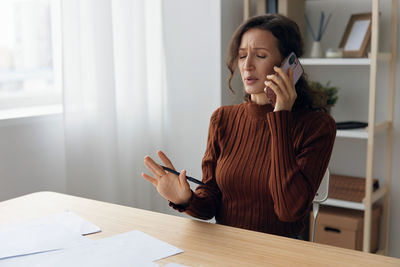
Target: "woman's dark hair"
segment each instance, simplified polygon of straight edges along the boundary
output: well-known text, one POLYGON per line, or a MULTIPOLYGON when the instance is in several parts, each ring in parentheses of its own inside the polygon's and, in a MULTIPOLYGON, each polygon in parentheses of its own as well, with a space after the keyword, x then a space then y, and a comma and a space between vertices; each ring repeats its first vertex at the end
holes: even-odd
MULTIPOLYGON (((275 36, 278 41, 278 48, 283 59, 286 58, 291 52, 295 53, 297 57, 301 57, 304 54, 302 37, 297 24, 290 19, 282 15, 276 14, 268 14, 250 18, 241 25, 239 27, 235 32, 232 38, 229 48, 227 60, 226 64, 229 69, 231 74, 228 80, 230 90, 234 93, 231 85, 231 81, 238 63, 238 53, 243 34, 253 28, 269 31, 275 36)), ((327 111, 324 107, 319 104, 324 97, 321 93, 312 90, 307 81, 307 77, 304 73, 296 84, 297 97, 292 109, 294 111, 302 109, 320 110, 327 111)), ((245 100, 249 102, 249 94, 246 93, 245 100)))

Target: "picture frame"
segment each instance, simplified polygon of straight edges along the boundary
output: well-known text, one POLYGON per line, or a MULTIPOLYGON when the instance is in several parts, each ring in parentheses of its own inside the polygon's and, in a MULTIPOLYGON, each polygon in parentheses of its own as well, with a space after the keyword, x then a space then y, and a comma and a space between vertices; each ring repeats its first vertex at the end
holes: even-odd
POLYGON ((341 40, 339 47, 343 52, 343 57, 365 57, 367 50, 371 37, 372 13, 361 13, 359 14, 352 14, 347 25, 344 33, 341 40))

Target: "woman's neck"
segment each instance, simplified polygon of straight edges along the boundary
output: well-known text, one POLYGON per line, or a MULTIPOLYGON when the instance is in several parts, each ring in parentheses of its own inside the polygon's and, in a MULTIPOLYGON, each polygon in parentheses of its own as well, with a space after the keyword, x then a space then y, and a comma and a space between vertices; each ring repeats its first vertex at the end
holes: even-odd
POLYGON ((260 93, 258 94, 251 94, 250 98, 252 102, 253 102, 259 105, 265 105, 270 103, 270 99, 267 97, 265 93, 260 93))

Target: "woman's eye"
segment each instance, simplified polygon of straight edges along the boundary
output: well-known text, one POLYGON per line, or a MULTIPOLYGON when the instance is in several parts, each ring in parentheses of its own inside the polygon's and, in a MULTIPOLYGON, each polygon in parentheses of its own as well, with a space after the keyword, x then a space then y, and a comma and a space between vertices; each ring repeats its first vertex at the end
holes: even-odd
POLYGON ((246 58, 246 55, 243 55, 239 56, 240 59, 242 59, 246 58))
POLYGON ((263 59, 267 57, 263 55, 262 55, 258 55, 256 56, 263 59))

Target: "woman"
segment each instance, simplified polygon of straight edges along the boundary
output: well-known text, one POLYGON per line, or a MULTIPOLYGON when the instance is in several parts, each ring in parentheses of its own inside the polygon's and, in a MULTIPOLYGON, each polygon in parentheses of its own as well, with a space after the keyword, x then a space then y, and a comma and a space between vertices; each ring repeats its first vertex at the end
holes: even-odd
MULTIPOLYGON (((201 219, 212 219, 215 215, 216 223, 290 237, 298 236, 304 226, 303 222, 328 165, 336 133, 335 121, 323 109, 317 106, 317 96, 313 95, 304 77, 301 77, 295 87, 291 68, 286 75, 280 67, 283 59, 293 52, 299 57, 303 54, 302 40, 297 25, 289 19, 280 15, 265 15, 251 18, 242 24, 236 31, 231 41, 227 65, 231 72, 229 87, 235 68, 239 68, 246 93, 246 101, 242 104, 219 107, 211 117, 206 151, 202 163, 204 185, 198 187, 193 193, 186 179, 186 172, 182 171, 179 177, 166 171, 147 155, 143 161, 153 176, 142 173, 143 177, 152 183, 163 197, 170 201, 170 206, 180 211, 201 219)), ((172 164, 164 153, 158 151, 159 157, 167 167, 173 168, 172 164)))

